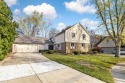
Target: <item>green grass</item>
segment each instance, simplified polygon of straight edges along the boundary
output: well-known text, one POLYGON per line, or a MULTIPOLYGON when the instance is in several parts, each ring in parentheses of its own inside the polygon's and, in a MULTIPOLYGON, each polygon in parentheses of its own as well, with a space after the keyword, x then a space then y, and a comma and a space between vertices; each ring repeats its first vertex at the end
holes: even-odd
POLYGON ((62 64, 66 65, 75 69, 79 71, 87 74, 94 77, 99 79, 108 83, 114 83, 113 77, 111 73, 111 67, 119 62, 125 61, 125 58, 116 58, 113 56, 109 56, 105 54, 91 55, 75 55, 77 56, 73 55, 65 55, 57 53, 55 54, 44 54, 44 56, 45 56, 52 60, 62 64))

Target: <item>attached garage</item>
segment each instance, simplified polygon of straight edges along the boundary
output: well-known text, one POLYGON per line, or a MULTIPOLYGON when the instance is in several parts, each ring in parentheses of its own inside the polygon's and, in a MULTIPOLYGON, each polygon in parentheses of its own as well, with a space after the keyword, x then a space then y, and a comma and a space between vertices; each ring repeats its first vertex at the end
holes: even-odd
POLYGON ((25 44, 13 44, 13 52, 39 52, 39 50, 43 50, 43 45, 35 44, 27 44, 29 45, 25 44))
POLYGON ((21 36, 17 38, 16 38, 14 43, 12 47, 12 52, 39 52, 39 50, 44 50, 45 44, 45 42, 48 40, 45 38, 38 37, 34 38, 36 37, 26 36, 21 36))
POLYGON ((104 53, 110 53, 111 55, 112 51, 116 48, 114 47, 102 47, 103 54, 104 53))

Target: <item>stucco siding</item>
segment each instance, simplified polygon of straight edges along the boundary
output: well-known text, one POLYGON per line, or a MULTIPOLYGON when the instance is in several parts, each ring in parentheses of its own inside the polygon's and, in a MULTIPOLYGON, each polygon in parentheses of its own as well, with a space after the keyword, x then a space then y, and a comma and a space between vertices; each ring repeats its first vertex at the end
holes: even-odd
POLYGON ((64 33, 61 34, 55 37, 55 44, 59 44, 65 42, 64 37, 64 33))
POLYGON ((44 45, 34 44, 13 44, 12 51, 13 52, 39 52, 39 50, 43 50, 44 49, 44 45))
POLYGON ((90 43, 90 37, 86 31, 82 28, 83 27, 78 24, 76 24, 76 25, 71 28, 70 27, 67 31, 66 29, 65 36, 65 42, 72 42, 85 43, 90 43), (72 33, 75 33, 75 37, 73 39, 72 37, 72 33), (85 39, 83 39, 83 35, 82 37, 83 33, 85 35, 85 39))

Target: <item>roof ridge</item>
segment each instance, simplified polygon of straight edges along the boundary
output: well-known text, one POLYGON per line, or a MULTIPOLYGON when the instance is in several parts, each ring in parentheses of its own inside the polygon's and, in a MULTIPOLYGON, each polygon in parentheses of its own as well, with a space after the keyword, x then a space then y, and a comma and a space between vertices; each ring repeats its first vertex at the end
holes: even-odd
POLYGON ((100 40, 96 45, 95 43, 95 46, 99 45, 107 36, 106 36, 100 40))
MULTIPOLYGON (((74 25, 70 26, 68 26, 56 35, 57 36, 64 32, 70 28, 76 25, 76 24, 80 24, 83 28, 85 30, 83 26, 82 26, 80 22, 76 23, 74 25)), ((87 30, 86 32, 88 33, 87 30)))

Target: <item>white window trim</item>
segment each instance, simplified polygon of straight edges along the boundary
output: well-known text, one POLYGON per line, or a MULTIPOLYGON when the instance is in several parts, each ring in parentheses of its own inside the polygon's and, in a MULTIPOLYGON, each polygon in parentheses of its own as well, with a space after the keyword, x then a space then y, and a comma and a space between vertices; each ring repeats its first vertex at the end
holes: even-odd
POLYGON ((70 47, 71 49, 75 49, 75 43, 70 43, 70 47), (74 46, 71 45, 74 44, 74 46))
POLYGON ((85 48, 85 43, 82 43, 82 48, 85 48), (83 45, 84 45, 84 46, 83 47, 83 45))
POLYGON ((73 39, 74 37, 75 39, 76 35, 73 31, 71 34, 71 35, 73 39), (75 36, 73 37, 73 34, 75 34, 75 36))
POLYGON ((82 34, 82 39, 85 40, 86 40, 86 35, 84 34, 82 34), (85 38, 83 38, 83 35, 85 35, 85 38))
POLYGON ((61 44, 57 44, 57 49, 60 50, 61 50, 61 44), (58 45, 59 45, 59 46, 58 47, 58 45))

